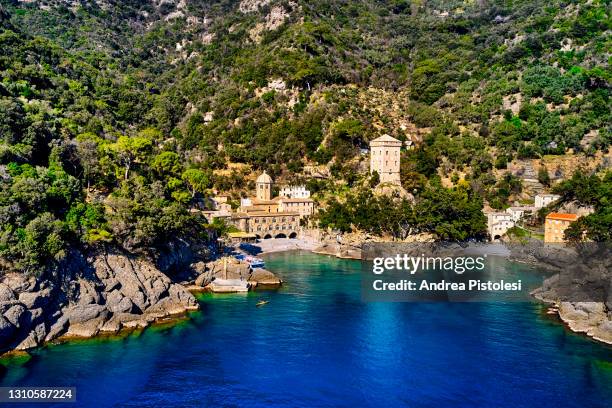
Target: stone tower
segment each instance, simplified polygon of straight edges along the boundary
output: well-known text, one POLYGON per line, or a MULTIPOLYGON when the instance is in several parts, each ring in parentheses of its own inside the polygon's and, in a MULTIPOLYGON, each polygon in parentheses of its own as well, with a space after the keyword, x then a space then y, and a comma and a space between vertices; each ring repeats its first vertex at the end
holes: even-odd
POLYGON ((270 201, 272 196, 272 187, 273 181, 271 177, 264 171, 256 180, 256 199, 264 201, 270 201))
POLYGON ((370 174, 375 171, 379 174, 381 183, 390 183, 400 185, 400 153, 402 142, 388 135, 384 135, 370 142, 370 174))

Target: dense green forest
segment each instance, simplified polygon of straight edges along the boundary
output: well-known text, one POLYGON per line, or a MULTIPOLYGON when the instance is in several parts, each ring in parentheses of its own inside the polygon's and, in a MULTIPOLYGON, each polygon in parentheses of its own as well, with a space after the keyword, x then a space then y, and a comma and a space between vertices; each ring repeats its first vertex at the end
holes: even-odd
MULTIPOLYGON (((610 5, 608 0, 516 0, 272 1, 268 0, 96 1, 41 0, 27 2, 0 0, 0 270, 13 268, 36 273, 62 259, 70 248, 113 243, 133 252, 163 246, 169 237, 199 239, 210 235, 212 226, 188 209, 213 189, 238 195, 250 186, 244 176, 265 169, 275 177, 307 177, 304 166, 329 165, 330 181, 305 180, 323 196, 340 183, 350 187, 368 179, 359 168, 360 149, 385 132, 404 141, 422 134, 416 148, 402 153, 402 182, 417 197, 414 204, 394 202, 389 211, 400 211, 398 225, 377 223, 344 207, 348 200, 366 201, 365 215, 385 199, 355 195, 330 202, 330 210, 354 217, 353 226, 375 233, 402 235, 408 230, 432 232, 442 238, 460 239, 482 236, 485 222, 474 213, 485 201, 501 209, 521 186, 514 175, 494 176, 513 160, 581 152, 589 157, 608 148, 612 141, 610 99, 610 5), (452 189, 439 186, 441 168, 446 174, 456 174, 452 189), (432 205, 435 209, 427 220, 413 217, 432 205), (219 171, 241 163, 246 170, 219 171), (458 222, 459 212, 474 222, 458 222), (411 125, 403 130, 399 120, 411 125)), ((333 223, 323 213, 321 225, 342 229, 351 228, 333 223)))

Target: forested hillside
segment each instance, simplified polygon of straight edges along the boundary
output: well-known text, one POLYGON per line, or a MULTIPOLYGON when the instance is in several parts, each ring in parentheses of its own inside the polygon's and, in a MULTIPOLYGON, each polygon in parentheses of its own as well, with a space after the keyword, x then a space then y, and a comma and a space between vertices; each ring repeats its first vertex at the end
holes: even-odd
POLYGON ((402 154, 403 185, 421 201, 445 202, 435 219, 405 221, 449 239, 479 235, 479 231, 444 224, 457 217, 443 210, 464 202, 469 216, 485 202, 502 209, 521 190, 520 181, 505 168, 516 160, 539 159, 548 155, 576 157, 576 164, 598 162, 593 171, 603 171, 607 163, 602 157, 612 143, 610 108, 610 3, 605 0, 493 0, 297 1, 245 0, 16 1, 0 0, 0 269, 17 268, 36 273, 64 256, 68 247, 113 242, 133 252, 163 245, 168 236, 204 238, 211 225, 187 211, 195 200, 213 189, 239 197, 249 187, 250 172, 266 169, 276 178, 302 178, 326 200, 326 194, 339 194, 367 180, 359 150, 385 132, 401 140, 412 140, 417 147, 402 154), (328 180, 312 180, 304 167, 327 166, 328 180), (447 177, 453 186, 441 183, 447 177))

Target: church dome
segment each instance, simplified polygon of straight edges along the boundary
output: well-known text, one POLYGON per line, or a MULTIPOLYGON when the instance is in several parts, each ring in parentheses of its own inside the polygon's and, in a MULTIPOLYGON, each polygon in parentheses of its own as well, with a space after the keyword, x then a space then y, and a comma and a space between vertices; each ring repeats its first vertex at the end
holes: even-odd
POLYGON ((264 171, 257 179, 256 181, 257 183, 261 183, 272 184, 273 182, 272 178, 264 171))

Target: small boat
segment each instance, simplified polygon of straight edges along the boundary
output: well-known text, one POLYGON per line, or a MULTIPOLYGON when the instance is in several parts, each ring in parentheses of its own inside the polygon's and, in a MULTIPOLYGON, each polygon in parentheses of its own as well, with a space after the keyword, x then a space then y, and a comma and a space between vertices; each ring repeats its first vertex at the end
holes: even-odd
POLYGON ((265 267, 265 262, 260 258, 259 258, 252 256, 247 256, 245 260, 253 268, 261 268, 265 267))
POLYGON ((260 307, 270 302, 267 300, 261 300, 256 303, 256 307, 260 307))
POLYGON ((216 278, 210 283, 205 287, 214 293, 244 293, 248 292, 249 288, 248 282, 243 280, 237 279, 222 279, 216 278))

